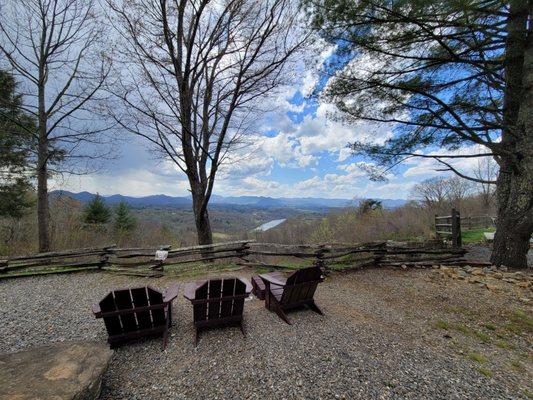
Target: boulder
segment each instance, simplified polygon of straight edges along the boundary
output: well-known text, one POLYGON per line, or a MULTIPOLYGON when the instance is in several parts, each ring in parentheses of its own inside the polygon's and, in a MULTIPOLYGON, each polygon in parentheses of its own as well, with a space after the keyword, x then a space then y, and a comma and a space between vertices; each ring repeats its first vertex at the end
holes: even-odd
POLYGON ((92 400, 98 398, 100 393, 102 377, 112 357, 112 352, 105 343, 89 342, 63 342, 45 346, 33 348, 18 352, 0 355, 0 399, 11 399, 24 400, 35 399, 74 400, 92 400))

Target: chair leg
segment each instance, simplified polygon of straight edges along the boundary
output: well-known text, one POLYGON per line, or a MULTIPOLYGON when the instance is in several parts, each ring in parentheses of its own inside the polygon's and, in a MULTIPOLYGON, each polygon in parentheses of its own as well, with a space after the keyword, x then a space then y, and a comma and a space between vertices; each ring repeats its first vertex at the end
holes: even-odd
POLYGON ((274 310, 279 317, 288 324, 291 325, 292 325, 292 323, 290 319, 287 316, 281 307, 277 302, 274 302, 274 310))
POLYGON ((240 329, 244 337, 245 336, 246 338, 246 331, 245 329, 243 320, 241 320, 240 325, 240 329))
POLYGON ((168 337, 168 328, 164 331, 163 336, 162 350, 165 350, 167 345, 168 337))
POLYGON ((194 329, 193 336, 193 343, 195 348, 197 347, 198 339, 199 331, 198 333, 198 328, 195 327, 194 329))
POLYGON ((323 313, 313 300, 308 304, 311 309, 312 310, 321 315, 325 315, 323 313))

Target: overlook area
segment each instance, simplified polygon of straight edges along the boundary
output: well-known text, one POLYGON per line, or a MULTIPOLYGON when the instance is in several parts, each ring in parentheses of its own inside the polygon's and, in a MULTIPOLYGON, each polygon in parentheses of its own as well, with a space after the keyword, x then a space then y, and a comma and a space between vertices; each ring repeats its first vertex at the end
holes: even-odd
MULTIPOLYGON (((532 326, 530 305, 519 301, 531 290, 497 279, 497 289, 487 289, 483 284, 454 279, 437 269, 389 269, 385 268, 343 274, 334 272, 317 291, 316 300, 324 312, 324 317, 304 310, 291 313, 293 325, 289 326, 267 311, 257 298, 245 302, 246 339, 237 328, 205 331, 196 350, 192 343, 191 309, 182 298, 177 300, 173 313, 174 322, 166 352, 161 352, 158 340, 141 341, 117 350, 104 377, 101 399, 141 399, 179 398, 196 399, 234 398, 344 398, 348 399, 391 398, 501 399, 530 397, 533 389, 531 385, 532 367, 530 353, 532 326)), ((1 351, 13 351, 57 341, 87 339, 106 340, 103 325, 93 318, 88 306, 114 287, 145 285, 145 279, 99 273, 81 273, 0 281, 0 305, 8 322, 0 327, 2 338, 1 351), (32 291, 31 298, 24 294, 32 291)), ((164 277, 149 283, 162 288, 194 278, 164 277)), ((254 271, 246 269, 235 272, 217 272, 216 276, 234 274, 249 278, 254 271)), ((214 275, 208 272, 196 278, 214 275)))

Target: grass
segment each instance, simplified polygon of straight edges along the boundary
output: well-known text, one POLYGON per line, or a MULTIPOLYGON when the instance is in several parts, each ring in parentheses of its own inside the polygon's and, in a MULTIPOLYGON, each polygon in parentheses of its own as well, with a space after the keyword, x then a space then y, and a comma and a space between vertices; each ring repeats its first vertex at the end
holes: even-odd
POLYGON ((506 324, 504 326, 505 329, 515 334, 520 335, 524 333, 532 334, 533 330, 533 318, 524 311, 519 309, 513 312, 509 317, 510 321, 506 324))
POLYGON ((493 373, 489 370, 483 367, 478 367, 477 370, 478 372, 487 377, 492 377, 493 373))
POLYGON ((511 350, 515 349, 515 346, 506 341, 502 339, 496 342, 496 346, 502 349, 511 350))
POLYGON ((461 235, 463 245, 464 244, 482 242, 486 241, 485 240, 485 238, 483 234, 485 232, 493 232, 496 230, 492 227, 487 227, 489 228, 481 228, 469 230, 462 230, 461 235))
POLYGON ((468 356, 472 361, 474 361, 478 363, 486 363, 487 359, 481 354, 475 352, 471 352, 468 356))
POLYGON ((447 330, 449 330, 450 326, 451 325, 447 322, 443 320, 438 320, 435 324, 436 327, 440 329, 447 330))

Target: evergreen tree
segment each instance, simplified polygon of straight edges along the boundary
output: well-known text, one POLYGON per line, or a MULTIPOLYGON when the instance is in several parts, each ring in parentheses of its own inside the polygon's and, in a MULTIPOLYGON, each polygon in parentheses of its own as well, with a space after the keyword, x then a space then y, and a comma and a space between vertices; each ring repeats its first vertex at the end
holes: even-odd
POLYGON ((131 213, 129 205, 125 202, 121 201, 117 207, 115 211, 114 231, 117 233, 128 233, 134 230, 136 226, 136 221, 135 217, 131 213))
POLYGON ((530 239, 533 232, 533 108, 533 37, 531 27, 532 14, 531 1, 515 0, 304 0, 312 16, 312 25, 324 38, 337 45, 337 56, 331 65, 331 78, 321 91, 327 101, 335 103, 340 111, 342 120, 386 123, 394 128, 394 135, 383 141, 351 143, 354 153, 370 156, 376 163, 374 177, 379 178, 404 160, 420 157, 433 159, 446 170, 478 183, 495 184, 498 203, 497 227, 491 260, 497 266, 526 267, 530 239), (499 167, 498 179, 476 178, 452 161, 457 159, 490 158, 495 159, 499 167), (465 153, 457 150, 467 147, 481 150, 465 153))
POLYGON ((12 75, 0 69, 0 217, 20 218, 31 204, 29 200, 28 191, 31 187, 29 182, 28 165, 28 146, 35 131, 35 124, 33 119, 20 111, 22 100, 21 94, 17 94, 17 85, 12 75))
POLYGON ((111 218, 111 210, 106 205, 104 201, 98 193, 87 205, 85 209, 83 219, 85 223, 92 224, 104 224, 109 222, 111 218))

